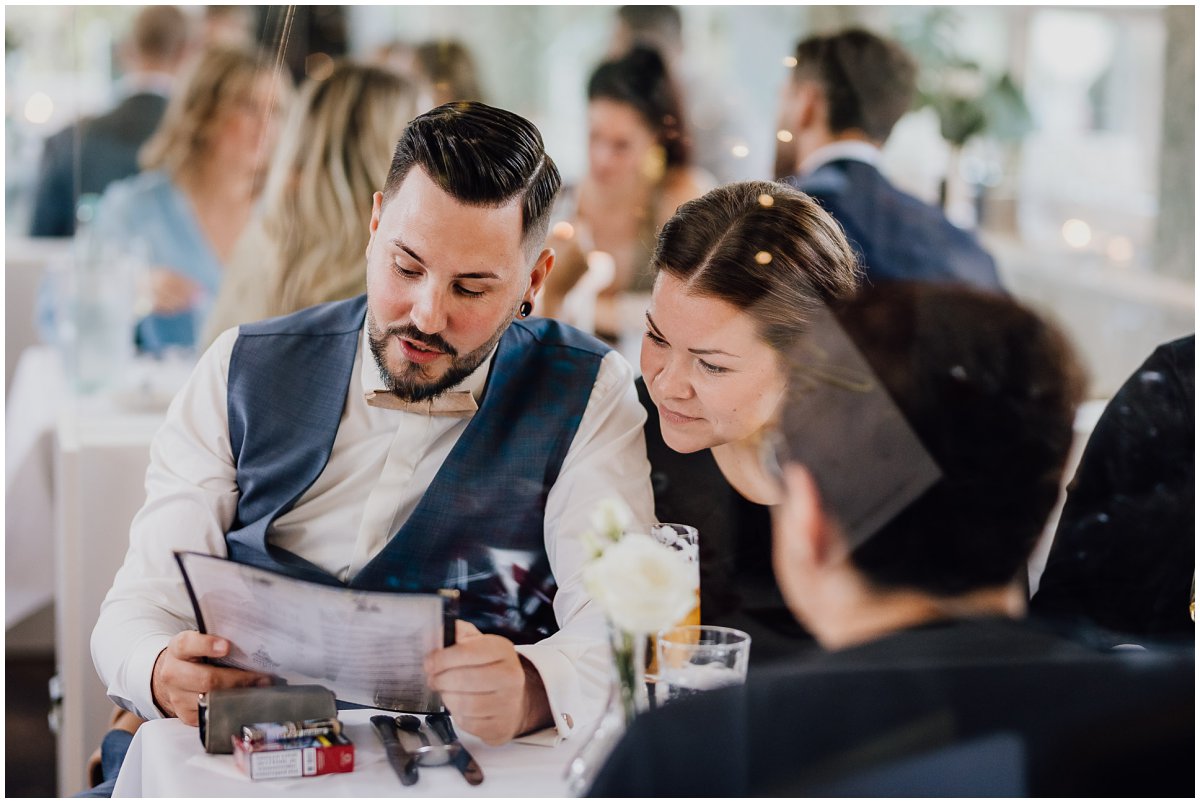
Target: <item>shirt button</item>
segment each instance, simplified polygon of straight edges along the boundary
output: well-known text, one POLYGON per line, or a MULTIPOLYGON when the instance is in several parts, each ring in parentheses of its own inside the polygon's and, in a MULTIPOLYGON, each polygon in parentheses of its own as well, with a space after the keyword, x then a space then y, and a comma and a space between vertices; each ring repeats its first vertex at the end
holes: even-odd
POLYGON ((561 716, 565 726, 569 729, 573 729, 573 719, 569 713, 563 713, 561 716))

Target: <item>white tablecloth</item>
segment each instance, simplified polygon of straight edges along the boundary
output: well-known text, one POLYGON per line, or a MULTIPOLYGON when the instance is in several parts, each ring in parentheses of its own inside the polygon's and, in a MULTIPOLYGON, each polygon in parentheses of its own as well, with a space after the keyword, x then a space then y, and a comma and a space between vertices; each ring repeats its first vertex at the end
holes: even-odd
MULTIPOLYGON (((54 587, 54 513, 57 494, 54 473, 57 427, 65 422, 83 433, 88 443, 121 440, 145 444, 147 455, 150 437, 161 422, 171 397, 186 379, 192 365, 185 359, 162 360, 140 359, 128 368, 122 391, 83 397, 74 397, 65 376, 62 358, 56 348, 36 345, 23 351, 7 395, 5 434, 5 535, 5 605, 6 629, 51 601, 54 587)), ((144 465, 136 476, 129 477, 131 492, 142 494, 144 465)))
POLYGON ((53 483, 55 438, 54 430, 60 412, 65 404, 61 363, 58 353, 52 347, 38 346, 24 350, 15 371, 6 402, 5 451, 6 505, 5 510, 5 607, 6 629, 50 602, 54 586, 54 553, 53 483))
POLYGON ((114 789, 114 797, 395 797, 562 797, 567 795, 564 773, 577 745, 571 741, 552 747, 513 743, 491 748, 468 734, 459 732, 463 743, 479 763, 486 779, 478 786, 471 786, 453 766, 421 767, 417 784, 404 788, 383 754, 382 746, 369 722, 371 715, 384 712, 363 709, 339 712, 349 738, 355 745, 355 771, 302 778, 250 781, 237 769, 232 756, 206 755, 199 741, 197 730, 172 719, 152 721, 138 729, 114 789))

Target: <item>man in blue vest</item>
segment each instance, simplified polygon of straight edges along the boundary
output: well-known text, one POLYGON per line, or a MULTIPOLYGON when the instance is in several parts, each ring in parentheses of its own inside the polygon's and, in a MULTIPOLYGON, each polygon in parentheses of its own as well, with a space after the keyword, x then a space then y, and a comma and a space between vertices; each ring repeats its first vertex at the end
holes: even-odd
POLYGON ((834 34, 812 36, 797 44, 792 79, 784 89, 779 126, 793 138, 780 146, 776 169, 780 174, 795 173, 785 180, 815 198, 842 226, 848 239, 860 256, 868 284, 891 280, 908 280, 959 283, 989 290, 1002 290, 993 259, 981 247, 974 236, 950 223, 941 211, 894 187, 877 168, 880 150, 898 120, 910 108, 916 87, 917 66, 900 45, 858 28, 834 34))
POLYGON ((92 641, 94 661, 113 701, 145 718, 175 716, 194 725, 199 691, 267 682, 262 675, 204 663, 228 653, 228 642, 196 631, 190 603, 171 556, 176 549, 212 553, 316 582, 373 590, 420 591, 458 587, 463 605, 455 645, 430 654, 425 671, 462 728, 493 744, 553 724, 562 734, 597 714, 607 676, 604 618, 582 589, 581 570, 587 555, 579 538, 599 500, 621 498, 644 521, 653 509, 642 431, 644 418, 628 363, 594 339, 551 320, 527 319, 555 256, 542 246, 560 177, 534 125, 514 114, 474 102, 441 106, 413 120, 400 139, 383 191, 375 193, 366 253, 368 294, 225 332, 204 355, 152 444, 145 505, 132 524, 130 550, 103 605, 92 641))

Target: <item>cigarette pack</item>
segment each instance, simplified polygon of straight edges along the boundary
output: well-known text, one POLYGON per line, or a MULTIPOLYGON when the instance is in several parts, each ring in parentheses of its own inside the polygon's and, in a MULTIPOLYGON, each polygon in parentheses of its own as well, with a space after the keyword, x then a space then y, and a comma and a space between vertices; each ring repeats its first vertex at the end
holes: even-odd
POLYGON ((233 737, 235 763, 253 780, 301 777, 334 773, 351 772, 354 768, 354 745, 342 734, 310 736, 256 743, 233 737))

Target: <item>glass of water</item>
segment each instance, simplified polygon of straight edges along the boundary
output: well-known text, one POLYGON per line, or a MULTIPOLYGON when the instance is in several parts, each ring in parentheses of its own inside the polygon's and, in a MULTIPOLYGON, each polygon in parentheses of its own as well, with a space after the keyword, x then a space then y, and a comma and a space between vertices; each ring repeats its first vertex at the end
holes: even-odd
POLYGON ((657 701, 668 703, 703 691, 745 683, 751 639, 744 631, 731 628, 705 625, 676 627, 659 633, 657 646, 658 656, 657 701))

